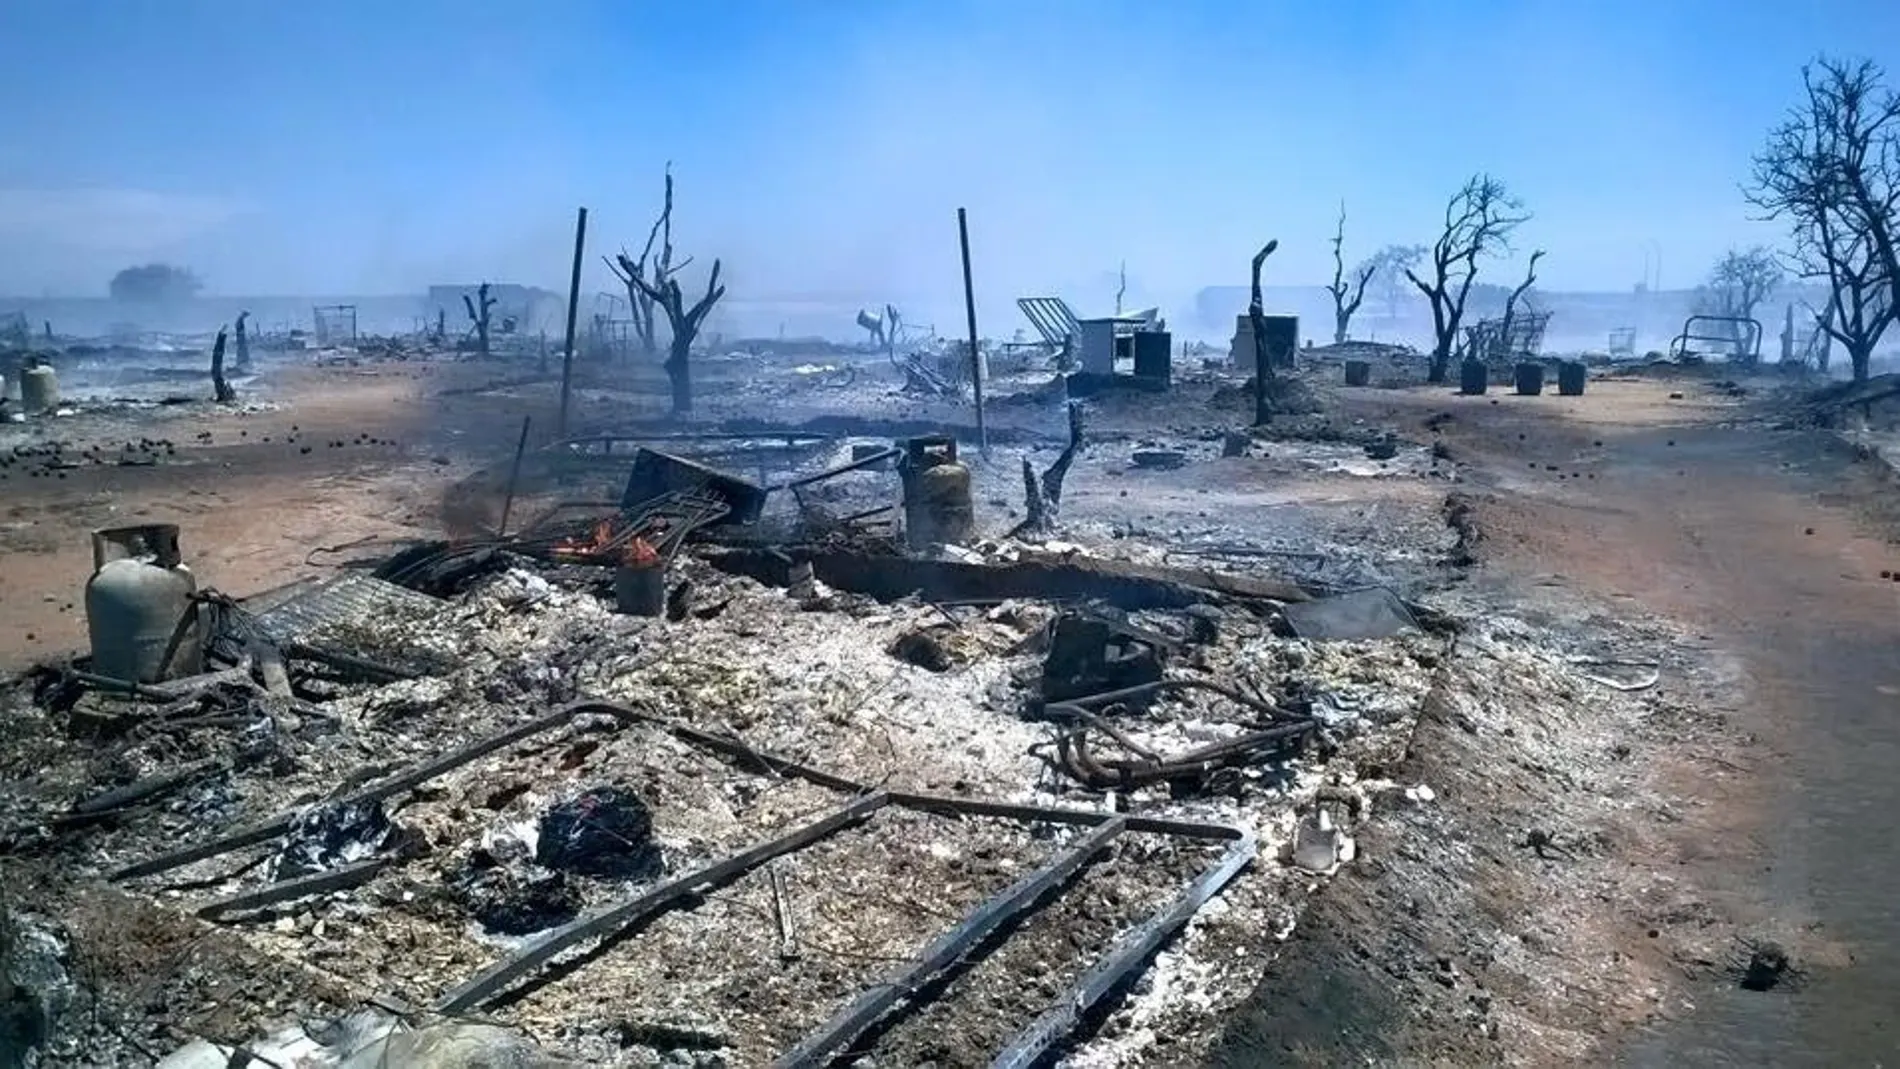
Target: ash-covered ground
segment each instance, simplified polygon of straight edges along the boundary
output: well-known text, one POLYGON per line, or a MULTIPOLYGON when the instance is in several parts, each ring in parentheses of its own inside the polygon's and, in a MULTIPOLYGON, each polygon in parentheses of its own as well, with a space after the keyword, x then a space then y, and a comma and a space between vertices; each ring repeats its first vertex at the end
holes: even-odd
MULTIPOLYGON (((521 411, 543 411, 553 387, 471 364, 413 377, 435 423, 362 419, 353 439, 330 416, 289 432, 322 441, 387 443, 387 458, 326 448, 366 494, 439 467, 435 533, 480 556, 464 573, 392 608, 329 618, 287 640, 291 694, 231 672, 196 689, 127 696, 81 682, 56 660, 10 689, 0 731, 9 999, 38 1064, 215 1064, 239 1047, 284 1064, 345 1064, 349 1052, 459 1042, 593 1065, 761 1065, 793 1047, 978 910, 1085 840, 1091 825, 1042 808, 1217 827, 1256 844, 1255 854, 1055 1041, 1045 1060, 1090 1067, 1324 1061, 1341 1050, 1518 1063, 1591 1057, 1605 1012, 1630 1023, 1672 996, 1668 981, 1629 963, 1555 980, 1602 941, 1602 905, 1655 895, 1614 870, 1630 820, 1677 804, 1633 756, 1648 746, 1712 745, 1697 703, 1730 683, 1665 619, 1468 577, 1484 549, 1471 466, 1410 415, 1316 385, 1317 410, 1250 433, 1237 375, 1185 370, 1172 393, 1084 399, 1083 438, 1052 525, 1026 532, 1023 463, 1042 473, 1065 448, 1066 407, 1033 372, 991 408, 985 456, 957 401, 917 397, 874 360, 853 376, 806 361, 762 375, 757 357, 714 360, 697 439, 663 438, 636 385, 594 375, 577 395, 584 433, 623 435, 771 486, 825 470, 907 435, 949 428, 971 473, 978 530, 960 545, 905 549, 873 509, 899 502, 899 476, 872 469, 773 494, 759 523, 697 531, 669 569, 667 609, 655 618, 618 613, 611 569, 494 534, 506 500, 515 532, 563 502, 617 500, 631 454, 578 445, 532 448, 517 476, 504 448, 521 411), (689 888, 631 924, 606 926, 446 1015, 434 1013, 492 966, 691 874, 880 793, 1019 807, 981 812, 892 803, 775 857, 689 888), (1188 685, 1094 707, 1080 720, 1049 689, 1066 626, 1103 621, 1140 680, 1188 685), (1328 994, 1328 960, 1348 946, 1428 1007, 1426 1024, 1328 994), (1080 732, 1099 761, 1214 754, 1157 782, 1094 784, 1062 755, 1080 732), (1369 589, 1389 592, 1374 638, 1330 638, 1324 611, 1369 589), (247 842, 149 872, 137 865, 263 825, 247 842), (458 764, 456 754, 579 702, 598 702, 458 764), (1221 747, 1294 725, 1288 744, 1221 747)), ((919 987, 906 989, 827 1059, 863 1066, 983 1066, 1228 851, 1232 841, 1130 828, 919 987)), ((388 526, 337 526, 278 579, 328 580, 389 556, 388 526)), ((262 447, 220 425, 159 463, 203 470, 262 447)), ((227 617, 258 621, 299 588, 238 602, 227 617)), ((271 426, 309 411, 287 390, 271 426)))

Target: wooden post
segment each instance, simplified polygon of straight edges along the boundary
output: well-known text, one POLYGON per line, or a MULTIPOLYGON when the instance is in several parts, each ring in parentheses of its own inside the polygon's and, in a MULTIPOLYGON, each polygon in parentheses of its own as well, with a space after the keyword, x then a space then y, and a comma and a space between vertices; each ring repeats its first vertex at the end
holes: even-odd
POLYGON ((575 242, 570 283, 570 298, 567 310, 557 437, 565 438, 568 431, 572 371, 580 281, 586 231, 587 209, 581 206, 578 210, 575 242))
POLYGON ((497 538, 505 537, 520 474, 521 466, 530 428, 531 416, 524 416, 501 515, 497 531, 497 538))
POLYGON ((966 210, 958 208, 958 221, 970 348, 971 367, 980 453, 987 458, 988 452, 984 405, 984 390, 974 298, 966 210))

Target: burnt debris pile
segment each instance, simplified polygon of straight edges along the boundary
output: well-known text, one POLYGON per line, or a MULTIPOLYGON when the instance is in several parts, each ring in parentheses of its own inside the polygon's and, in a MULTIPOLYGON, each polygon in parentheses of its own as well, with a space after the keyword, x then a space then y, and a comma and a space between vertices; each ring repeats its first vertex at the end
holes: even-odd
MULTIPOLYGON (((941 430, 919 437, 751 430, 565 440, 548 448, 558 461, 617 471, 615 492, 580 498, 509 484, 494 534, 365 550, 326 574, 241 598, 207 587, 180 562, 188 530, 165 524, 100 531, 89 589, 90 653, 38 669, 9 694, 0 850, 44 887, 88 887, 141 917, 149 939, 217 939, 223 976, 155 1008, 135 975, 81 974, 97 1012, 38 1014, 33 1046, 93 1058, 283 1051, 293 1024, 310 1043, 393 1050, 436 1028, 443 1043, 544 1044, 586 1064, 830 1064, 836 1060, 1024 1063, 1078 1043, 1139 1050, 1155 1032, 1103 1026, 1118 1013, 1212 1033, 1207 1007, 1241 998, 1258 972, 1257 949, 1321 871, 1350 859, 1353 805, 1329 825, 1327 865, 1289 854, 1324 790, 1372 795, 1391 786, 1360 771, 1392 766, 1447 643, 1390 590, 1356 591, 1351 577, 1376 555, 1349 519, 1296 531, 1212 519, 1195 494, 1153 487, 1229 462, 1219 437, 1180 443, 1181 464, 1157 469, 1070 408, 1070 433, 1020 458, 1041 519, 1022 526, 1017 466, 941 430), (1193 981, 1129 991, 1162 946, 1192 965, 1193 981), (1138 486, 1165 537, 1128 526, 1117 485, 1138 486), (262 974, 292 978, 295 998, 226 996, 262 974), (1296 535, 1336 546, 1296 553, 1275 542, 1296 535)), ((1389 478, 1394 470, 1351 445, 1263 441, 1337 478, 1389 478)), ((1449 542, 1427 501, 1416 522, 1435 554, 1449 542)), ((83 924, 61 935, 86 955, 111 933, 83 924)))

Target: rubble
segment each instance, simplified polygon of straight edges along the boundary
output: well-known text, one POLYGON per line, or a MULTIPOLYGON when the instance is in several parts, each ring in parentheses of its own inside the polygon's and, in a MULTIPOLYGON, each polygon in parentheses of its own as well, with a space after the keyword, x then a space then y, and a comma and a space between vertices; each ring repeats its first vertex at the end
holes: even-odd
MULTIPOLYGON (((993 427, 989 457, 939 418, 591 431, 509 465, 504 516, 373 552, 331 577, 239 599, 200 591, 215 633, 206 674, 118 688, 79 661, 48 667, 38 694, 13 693, 0 808, 0 847, 62 887, 82 881, 228 942, 227 984, 270 975, 312 996, 233 1002, 223 1026, 197 1035, 137 1030, 138 1043, 177 1066, 320 1056, 338 1064, 661 1064, 750 1065, 861 1056, 878 1065, 1031 1064, 1054 1050, 1079 1065, 1155 1064, 1157 1044, 1233 1012, 1316 885, 1358 859, 1358 827, 1383 807, 1431 808, 1433 787, 1387 782, 1454 643, 1427 579, 1479 536, 1439 517, 1456 466, 1372 422, 1310 420, 1241 433, 1210 395, 1236 384, 1173 364, 1163 398, 1186 395, 1206 424, 1160 430, 1121 393, 1083 404, 1040 392, 1049 373, 1032 355, 1019 373, 1029 400, 993 427), (901 454, 921 435, 964 449, 957 521, 913 545, 901 454), (1325 486, 1316 501, 1243 483, 1266 478, 1325 486)), ((898 368, 837 360, 839 391, 921 391, 949 409, 963 404, 969 351, 946 343, 898 368)), ((119 1007, 125 981, 79 977, 107 1007, 119 1007)), ((544 381, 506 379, 494 391, 540 390, 544 381)))

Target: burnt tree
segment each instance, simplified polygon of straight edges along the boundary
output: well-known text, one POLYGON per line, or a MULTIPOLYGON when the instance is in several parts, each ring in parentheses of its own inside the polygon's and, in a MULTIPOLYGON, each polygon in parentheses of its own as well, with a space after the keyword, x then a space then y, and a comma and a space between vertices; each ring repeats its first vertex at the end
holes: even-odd
MULTIPOLYGON (((1784 272, 1774 252, 1763 245, 1743 250, 1731 250, 1722 257, 1711 270, 1707 283, 1703 286, 1697 302, 1699 313, 1737 320, 1754 320, 1757 307, 1783 282, 1784 272)), ((1752 334, 1742 322, 1730 323, 1734 360, 1751 364, 1758 359, 1759 352, 1751 346, 1752 334)))
POLYGON ((215 398, 218 403, 229 403, 236 400, 236 393, 226 379, 224 366, 227 343, 227 331, 222 326, 216 335, 211 357, 211 376, 213 381, 215 398))
POLYGON ((663 365, 671 384, 672 408, 674 415, 686 415, 693 408, 693 395, 690 370, 690 351, 705 318, 726 291, 719 283, 721 260, 714 259, 705 294, 689 308, 686 304, 676 273, 692 261, 690 257, 675 266, 672 262, 671 221, 673 202, 673 183, 669 167, 665 183, 665 200, 658 228, 663 231, 660 259, 649 269, 636 271, 640 264, 622 257, 622 279, 631 287, 630 291, 646 298, 666 316, 670 332, 668 355, 663 365))
POLYGON ((1264 314, 1264 304, 1261 283, 1261 274, 1264 262, 1277 248, 1277 239, 1272 239, 1256 253, 1251 262, 1251 296, 1248 314, 1255 358, 1254 403, 1254 425, 1263 425, 1270 422, 1284 391, 1283 385, 1273 366, 1273 354, 1269 352, 1264 314))
POLYGON ((497 301, 489 296, 490 285, 486 281, 479 285, 476 297, 472 298, 466 293, 462 294, 466 312, 477 334, 477 351, 483 357, 490 356, 490 318, 491 312, 497 301))
POLYGON ((1755 158, 1750 200, 1771 218, 1788 221, 1794 241, 1794 263, 1802 277, 1825 279, 1830 287, 1827 308, 1814 318, 1825 339, 1839 340, 1848 353, 1855 381, 1867 379, 1873 350, 1900 313, 1900 264, 1894 245, 1900 238, 1900 96, 1885 84, 1883 71, 1873 63, 1823 59, 1803 71, 1805 99, 1770 135, 1764 148, 1755 158))
POLYGON ((1499 331, 1501 342, 1507 347, 1512 345, 1512 329, 1518 304, 1536 281, 1536 270, 1539 259, 1545 255, 1545 250, 1533 250, 1530 257, 1525 278, 1507 297, 1499 331))
POLYGON ((1335 270, 1332 282, 1327 288, 1333 299, 1335 316, 1335 344, 1342 344, 1347 341, 1350 321, 1363 302, 1368 284, 1380 268, 1378 259, 1368 259, 1354 268, 1352 278, 1348 278, 1343 259, 1343 237, 1346 212, 1342 201, 1334 238, 1332 242, 1335 270))
POLYGON ((1474 175, 1447 203, 1442 232, 1427 252, 1432 280, 1426 281, 1408 266, 1404 273, 1430 303, 1433 314, 1435 341, 1429 367, 1428 382, 1444 383, 1459 334, 1467 301, 1482 259, 1508 249, 1511 233, 1529 217, 1502 182, 1486 174, 1474 175))
POLYGON ((673 208, 673 181, 669 163, 665 171, 663 206, 650 231, 641 255, 638 259, 630 258, 624 250, 610 261, 603 257, 609 268, 626 288, 635 334, 643 353, 650 355, 657 353, 656 300, 652 291, 692 261, 690 257, 678 265, 672 264, 671 220, 673 208), (660 245, 655 256, 656 240, 660 245))

